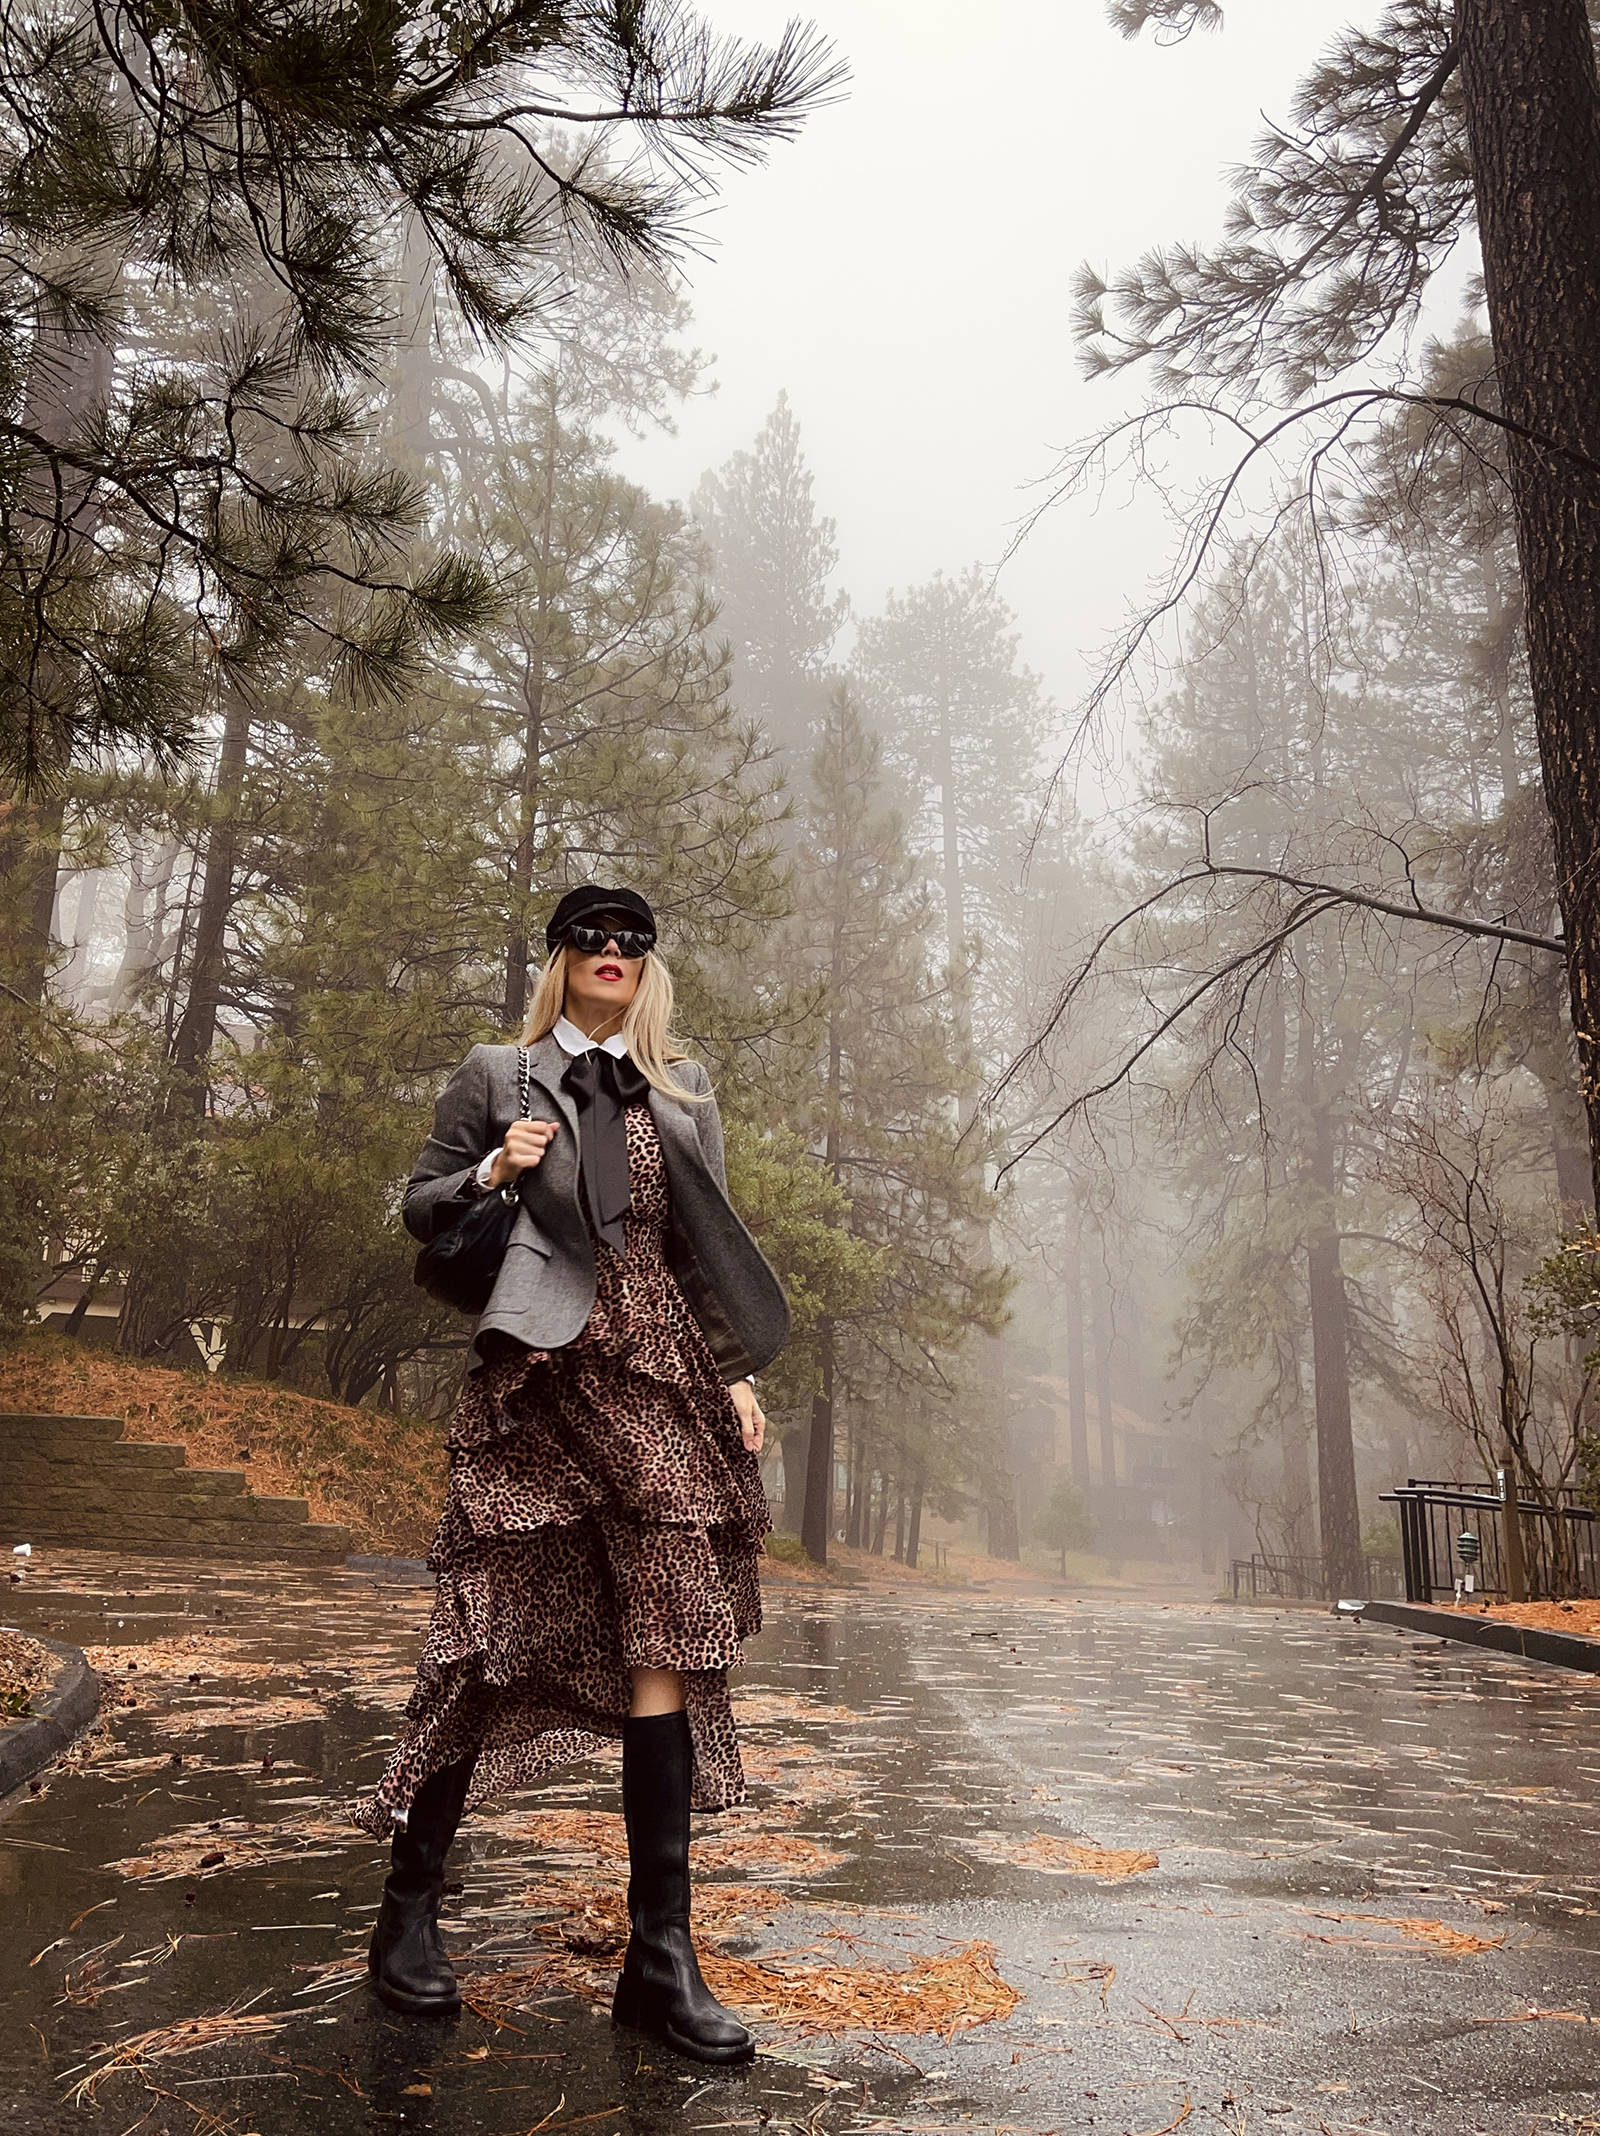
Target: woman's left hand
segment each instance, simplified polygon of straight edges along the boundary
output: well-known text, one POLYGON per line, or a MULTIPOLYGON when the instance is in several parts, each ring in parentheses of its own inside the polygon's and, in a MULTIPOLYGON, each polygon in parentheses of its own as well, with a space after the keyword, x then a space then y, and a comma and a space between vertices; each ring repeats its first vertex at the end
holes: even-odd
POLYGON ((744 1448, 757 1456, 762 1452, 766 1419, 756 1395, 755 1388, 749 1380, 740 1380, 732 1385, 729 1390, 740 1424, 744 1448))

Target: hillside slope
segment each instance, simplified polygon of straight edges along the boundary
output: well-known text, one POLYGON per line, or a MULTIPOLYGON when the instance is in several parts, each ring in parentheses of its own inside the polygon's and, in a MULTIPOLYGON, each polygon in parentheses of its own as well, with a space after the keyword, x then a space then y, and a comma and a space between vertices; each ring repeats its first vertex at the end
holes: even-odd
POLYGON ((426 1551, 445 1487, 444 1425, 333 1403, 270 1384, 164 1368, 42 1331, 0 1349, 0 1410, 120 1417, 128 1439, 183 1444, 192 1466, 242 1470, 258 1495, 305 1497, 313 1520, 345 1523, 357 1553, 419 1557, 426 1551))

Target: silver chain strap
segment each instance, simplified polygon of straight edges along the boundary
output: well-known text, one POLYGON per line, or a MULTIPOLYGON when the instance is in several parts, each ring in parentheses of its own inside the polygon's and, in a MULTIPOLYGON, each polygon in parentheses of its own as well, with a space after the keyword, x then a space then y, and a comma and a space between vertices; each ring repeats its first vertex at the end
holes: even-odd
MULTIPOLYGON (((528 1119, 531 1115, 531 1057, 529 1048, 518 1046, 518 1084, 521 1119, 528 1119)), ((514 1177, 498 1189, 507 1206, 518 1200, 520 1180, 514 1177)))

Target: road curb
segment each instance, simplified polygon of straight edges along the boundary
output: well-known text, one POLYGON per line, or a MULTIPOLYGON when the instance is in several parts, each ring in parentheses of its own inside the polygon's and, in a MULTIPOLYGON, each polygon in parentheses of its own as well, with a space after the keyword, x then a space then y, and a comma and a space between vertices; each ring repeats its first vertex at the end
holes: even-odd
POLYGON ((41 1637, 38 1643, 50 1650, 60 1664, 49 1686, 33 1695, 31 1713, 0 1726, 0 1799, 5 1797, 50 1764, 90 1726, 98 1713, 102 1688, 100 1677, 79 1648, 41 1637))
POLYGON ((1468 1616, 1444 1608, 1388 1601, 1369 1601, 1364 1607, 1363 1619, 1580 1671, 1600 1674, 1600 1640, 1534 1627, 1526 1627, 1488 1616, 1468 1616))

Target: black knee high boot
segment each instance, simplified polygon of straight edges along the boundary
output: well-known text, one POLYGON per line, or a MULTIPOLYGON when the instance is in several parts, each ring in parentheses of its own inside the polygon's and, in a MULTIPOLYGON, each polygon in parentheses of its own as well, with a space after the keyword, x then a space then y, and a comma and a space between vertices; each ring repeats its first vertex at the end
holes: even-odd
POLYGON ((458 1825, 475 1763, 469 1758, 435 1771, 422 1783, 410 1807, 407 1824, 393 1833, 390 1869, 369 1951, 369 1967, 377 1994, 388 2006, 411 2015, 449 2015, 460 2009, 459 1987, 437 1927, 447 1854, 458 1825))
POLYGON ((628 1898, 631 1935, 613 2006, 613 2020, 661 2038, 680 2052, 709 2064, 747 2060, 756 2051, 750 2033, 712 1995, 701 1975, 691 1941, 689 1864, 691 1744, 687 1715, 681 1712, 624 1721, 623 1800, 630 1859, 628 1898))

